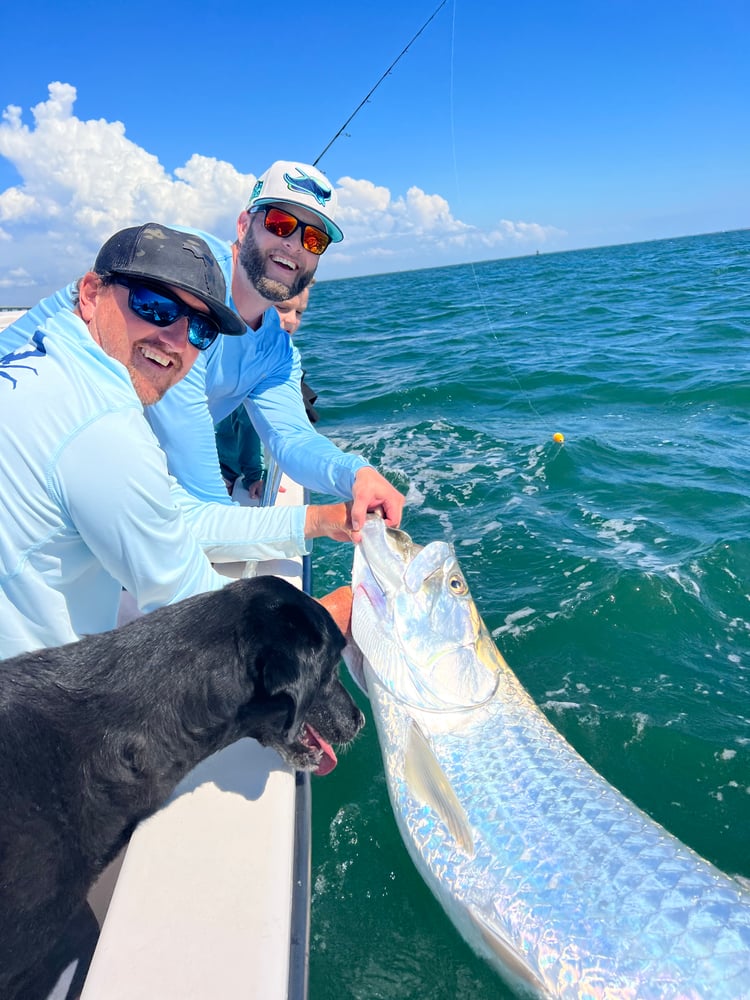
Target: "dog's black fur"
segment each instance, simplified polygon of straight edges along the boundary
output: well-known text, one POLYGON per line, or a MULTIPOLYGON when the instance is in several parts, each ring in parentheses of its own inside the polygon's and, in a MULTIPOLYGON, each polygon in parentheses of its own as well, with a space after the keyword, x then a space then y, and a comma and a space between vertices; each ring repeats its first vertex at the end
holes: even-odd
POLYGON ((82 904, 95 878, 125 845, 137 823, 160 807, 180 780, 205 757, 245 736, 277 750, 294 768, 315 770, 321 753, 305 744, 305 723, 312 725, 329 743, 347 743, 363 725, 363 716, 340 682, 337 667, 345 640, 328 612, 314 600, 276 577, 233 582, 220 591, 194 597, 151 613, 122 628, 61 647, 41 650, 0 662, 0 998, 14 997, 35 965, 52 948, 82 904))

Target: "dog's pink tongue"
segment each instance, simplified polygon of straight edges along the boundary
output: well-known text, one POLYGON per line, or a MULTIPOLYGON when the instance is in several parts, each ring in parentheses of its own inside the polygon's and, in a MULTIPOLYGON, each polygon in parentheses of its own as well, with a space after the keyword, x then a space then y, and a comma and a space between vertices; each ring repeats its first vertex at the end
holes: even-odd
POLYGON ((307 741, 309 745, 322 751, 322 757, 318 767, 314 773, 319 776, 324 776, 331 772, 337 765, 337 759, 332 747, 312 726, 306 723, 306 729, 307 741))

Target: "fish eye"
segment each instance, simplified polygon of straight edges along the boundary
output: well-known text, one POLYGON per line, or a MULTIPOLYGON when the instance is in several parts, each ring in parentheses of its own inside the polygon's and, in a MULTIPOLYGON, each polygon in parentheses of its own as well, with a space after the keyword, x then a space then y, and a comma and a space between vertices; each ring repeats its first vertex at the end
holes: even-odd
POLYGON ((462 576, 455 574, 449 578, 448 583, 451 592, 458 596, 460 596, 468 592, 468 588, 466 583, 462 576))

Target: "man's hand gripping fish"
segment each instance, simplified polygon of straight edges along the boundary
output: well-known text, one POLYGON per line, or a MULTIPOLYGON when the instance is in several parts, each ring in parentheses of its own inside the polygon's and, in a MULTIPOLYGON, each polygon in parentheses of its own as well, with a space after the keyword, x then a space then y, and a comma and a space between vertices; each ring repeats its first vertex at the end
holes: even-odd
POLYGON ((405 532, 387 529, 380 518, 370 517, 354 554, 352 636, 346 662, 372 702, 392 805, 403 839, 417 868, 465 940, 499 972, 522 997, 624 1000, 744 1000, 750 999, 750 893, 666 832, 597 774, 546 720, 500 655, 474 605, 451 545, 441 542, 417 546, 405 532))

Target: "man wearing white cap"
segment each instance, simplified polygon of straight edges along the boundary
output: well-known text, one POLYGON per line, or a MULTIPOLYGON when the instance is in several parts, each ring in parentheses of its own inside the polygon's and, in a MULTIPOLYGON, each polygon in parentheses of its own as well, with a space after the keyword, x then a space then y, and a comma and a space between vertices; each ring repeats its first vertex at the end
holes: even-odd
POLYGON ((360 456, 345 453, 311 427, 300 392, 301 364, 298 350, 281 326, 274 303, 294 297, 312 282, 320 257, 331 242, 340 242, 344 236, 335 221, 337 198, 333 186, 315 167, 302 163, 278 160, 258 179, 237 222, 238 240, 231 246, 202 233, 224 270, 232 304, 248 325, 247 335, 229 350, 222 343, 195 366, 188 377, 149 412, 149 419, 168 456, 171 471, 187 490, 203 500, 218 501, 226 489, 218 465, 213 427, 243 402, 263 442, 290 478, 317 492, 353 499, 352 516, 355 542, 367 511, 382 507, 388 524, 398 526, 405 498, 360 456), (207 400, 212 420, 200 416, 207 400))
MULTIPOLYGON (((352 499, 352 539, 357 542, 367 511, 382 508, 388 525, 399 525, 405 497, 360 456, 345 453, 313 429, 307 417, 300 392, 301 364, 298 351, 281 326, 273 303, 295 296, 312 281, 321 255, 331 243, 344 238, 336 222, 337 194, 328 180, 313 165, 278 160, 258 179, 237 222, 237 240, 231 245, 203 232, 194 231, 207 242, 225 274, 228 302, 248 325, 245 337, 219 338, 199 358, 187 376, 146 413, 166 454, 170 471, 188 492, 201 501, 230 502, 220 470, 213 426, 244 402, 260 437, 283 470, 296 481, 314 491, 352 499)), ((0 335, 0 347, 12 342, 14 337, 27 340, 41 316, 71 307, 70 287, 45 300, 0 335)))

